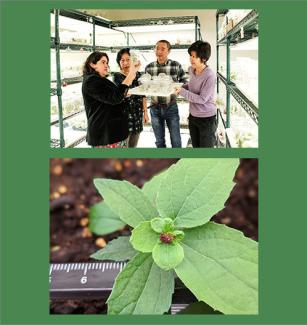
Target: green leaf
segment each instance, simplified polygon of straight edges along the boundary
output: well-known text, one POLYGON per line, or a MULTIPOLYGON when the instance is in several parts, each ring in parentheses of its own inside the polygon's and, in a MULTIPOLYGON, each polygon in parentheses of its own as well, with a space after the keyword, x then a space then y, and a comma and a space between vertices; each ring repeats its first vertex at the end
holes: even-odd
POLYGON ((165 271, 160 269, 153 261, 151 254, 138 253, 132 260, 128 262, 126 266, 123 270, 117 277, 111 294, 107 301, 108 305, 108 314, 133 314, 137 315, 146 314, 162 314, 168 311, 171 305, 172 295, 174 291, 174 275, 173 271, 165 271))
POLYGON ((121 220, 117 214, 115 214, 105 202, 101 202, 94 205, 90 208, 90 215, 89 213, 90 222, 89 227, 91 231, 99 235, 105 235, 113 232, 123 228, 126 225, 121 220))
POLYGON ((181 243, 184 249, 184 259, 175 269, 178 276, 182 281, 192 292, 198 299, 207 303, 215 309, 225 314, 258 314, 258 246, 257 242, 245 237, 241 232, 223 225, 209 222, 201 227, 186 230, 184 239, 181 243))
POLYGON ((93 258, 99 260, 103 260, 124 261, 129 260, 133 258, 138 252, 133 248, 129 240, 130 238, 128 237, 124 237, 124 236, 113 240, 109 242, 107 246, 104 248, 99 250, 90 256, 93 258))
POLYGON ((175 240, 177 241, 181 241, 184 237, 184 232, 179 230, 175 230, 173 233, 175 236, 175 240))
POLYGON ((167 173, 176 165, 171 165, 169 168, 163 171, 156 175, 150 180, 145 183, 142 189, 143 193, 148 197, 151 203, 155 206, 156 206, 156 202, 157 194, 160 188, 162 180, 166 177, 167 173))
POLYGON ((177 163, 173 169, 168 172, 166 176, 162 181, 157 197, 157 208, 161 217, 168 217, 174 219, 175 227, 190 228, 204 224, 209 221, 211 217, 224 207, 224 204, 229 195, 234 183, 232 182, 238 163, 238 159, 194 159, 196 158, 189 159, 183 158, 177 163))
POLYGON ((151 220, 151 227, 155 232, 159 233, 166 232, 170 232, 174 231, 174 223, 172 219, 168 218, 155 218, 151 220))
POLYGON ((99 192, 104 198, 106 202, 116 214, 120 217, 122 221, 133 227, 135 227, 140 223, 158 216, 158 212, 152 205, 149 200, 142 192, 139 188, 130 183, 126 181, 122 181, 107 179, 95 179, 94 183, 99 192))
POLYGON ((163 243, 159 242, 161 243, 157 243, 153 249, 152 254, 154 260, 157 265, 164 270, 169 270, 174 268, 179 264, 181 263, 184 257, 184 251, 182 247, 179 243, 175 242, 169 243, 170 244, 163 243))
POLYGON ((134 248, 135 249, 141 252, 146 253, 151 252, 158 241, 159 239, 159 234, 153 231, 151 227, 151 223, 150 221, 146 221, 141 223, 134 229, 133 228, 132 234, 130 240, 131 243, 134 248))

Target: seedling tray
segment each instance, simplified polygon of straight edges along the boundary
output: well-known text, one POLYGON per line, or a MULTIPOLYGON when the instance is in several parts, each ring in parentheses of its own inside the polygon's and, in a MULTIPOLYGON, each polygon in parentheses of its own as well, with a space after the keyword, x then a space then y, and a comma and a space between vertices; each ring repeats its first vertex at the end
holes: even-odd
POLYGON ((164 91, 158 90, 160 91, 154 91, 149 88, 148 90, 145 90, 140 86, 129 89, 128 94, 131 95, 153 96, 166 97, 170 96, 170 95, 174 94, 175 88, 175 87, 179 87, 182 86, 183 83, 172 83, 172 89, 169 91, 164 91))

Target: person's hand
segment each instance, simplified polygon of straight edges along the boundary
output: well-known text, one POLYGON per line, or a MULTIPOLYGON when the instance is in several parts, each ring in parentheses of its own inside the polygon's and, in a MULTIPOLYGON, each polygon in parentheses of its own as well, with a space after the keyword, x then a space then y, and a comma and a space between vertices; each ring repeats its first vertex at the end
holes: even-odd
POLYGON ((144 124, 147 124, 149 121, 149 117, 147 111, 148 110, 144 111, 144 124))
POLYGON ((176 86, 174 90, 174 93, 178 95, 182 88, 183 87, 177 86, 176 86))
POLYGON ((138 60, 136 64, 134 64, 136 71, 140 71, 139 70, 141 66, 141 62, 138 60))
POLYGON ((133 64, 134 63, 130 64, 129 73, 133 74, 131 75, 136 75, 136 73, 140 68, 141 64, 140 61, 137 61, 137 63, 133 64))

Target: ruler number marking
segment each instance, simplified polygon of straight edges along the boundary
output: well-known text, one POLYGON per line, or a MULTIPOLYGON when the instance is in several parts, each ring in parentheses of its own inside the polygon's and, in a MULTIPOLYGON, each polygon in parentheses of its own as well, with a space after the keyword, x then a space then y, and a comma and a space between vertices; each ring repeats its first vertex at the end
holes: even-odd
POLYGON ((87 282, 87 276, 83 276, 80 281, 81 284, 86 284, 87 282))

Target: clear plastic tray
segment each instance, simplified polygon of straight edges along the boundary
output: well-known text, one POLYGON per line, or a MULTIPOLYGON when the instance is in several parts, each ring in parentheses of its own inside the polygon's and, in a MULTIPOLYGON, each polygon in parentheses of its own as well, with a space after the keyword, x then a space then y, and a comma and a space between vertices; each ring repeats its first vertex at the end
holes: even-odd
POLYGON ((157 89, 159 90, 152 89, 152 88, 151 84, 147 90, 144 89, 143 85, 129 89, 128 94, 131 95, 153 96, 166 97, 171 96, 169 95, 174 94, 175 88, 183 85, 183 83, 172 83, 165 92, 161 89, 157 89))

